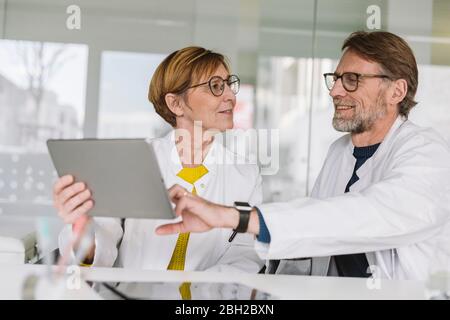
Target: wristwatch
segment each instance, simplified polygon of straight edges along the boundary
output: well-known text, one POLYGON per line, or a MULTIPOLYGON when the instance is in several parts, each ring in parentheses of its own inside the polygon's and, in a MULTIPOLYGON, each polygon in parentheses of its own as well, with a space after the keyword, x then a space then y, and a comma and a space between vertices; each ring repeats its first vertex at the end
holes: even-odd
POLYGON ((233 228, 233 232, 228 241, 232 242, 238 232, 240 233, 244 233, 247 231, 249 222, 250 214, 252 207, 246 202, 234 202, 234 206, 239 212, 239 221, 238 225, 235 230, 233 228))
POLYGON ((250 214, 252 207, 246 202, 234 202, 235 209, 236 208, 239 212, 239 221, 238 225, 234 231, 238 233, 243 233, 247 232, 249 222, 250 214))

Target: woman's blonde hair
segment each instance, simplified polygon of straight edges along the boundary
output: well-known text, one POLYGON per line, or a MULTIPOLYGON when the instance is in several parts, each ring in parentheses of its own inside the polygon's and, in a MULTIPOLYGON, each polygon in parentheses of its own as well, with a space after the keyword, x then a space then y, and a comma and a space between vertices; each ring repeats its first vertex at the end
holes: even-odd
POLYGON ((167 106, 165 99, 165 95, 169 93, 178 94, 184 93, 190 86, 198 83, 202 78, 211 76, 222 64, 229 73, 229 65, 225 56, 207 49, 200 47, 191 46, 175 51, 165 58, 157 68, 150 82, 148 97, 154 107, 156 112, 173 127, 176 125, 176 117, 167 106))

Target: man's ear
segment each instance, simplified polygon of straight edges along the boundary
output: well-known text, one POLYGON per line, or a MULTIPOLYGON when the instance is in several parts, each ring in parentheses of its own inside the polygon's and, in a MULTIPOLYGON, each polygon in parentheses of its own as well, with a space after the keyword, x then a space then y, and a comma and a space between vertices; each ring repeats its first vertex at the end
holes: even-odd
POLYGON ((407 93, 408 88, 407 81, 404 79, 398 79, 393 82, 393 89, 391 97, 390 96, 392 104, 396 105, 400 103, 405 97, 407 93))
POLYGON ((181 105, 180 96, 172 93, 169 93, 165 95, 165 100, 166 104, 172 113, 179 117, 179 116, 183 116, 184 113, 181 105))

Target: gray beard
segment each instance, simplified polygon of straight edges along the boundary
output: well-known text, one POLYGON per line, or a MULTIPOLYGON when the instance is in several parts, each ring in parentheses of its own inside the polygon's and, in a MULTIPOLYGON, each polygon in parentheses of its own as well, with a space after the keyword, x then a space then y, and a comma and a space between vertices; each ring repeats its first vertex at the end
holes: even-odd
POLYGON ((386 115, 387 111, 387 105, 382 99, 384 92, 381 92, 377 99, 375 106, 371 106, 367 110, 362 110, 356 111, 352 119, 341 119, 337 117, 337 113, 335 112, 332 122, 334 129, 340 132, 348 132, 358 134, 370 130, 378 119, 382 118, 386 115))

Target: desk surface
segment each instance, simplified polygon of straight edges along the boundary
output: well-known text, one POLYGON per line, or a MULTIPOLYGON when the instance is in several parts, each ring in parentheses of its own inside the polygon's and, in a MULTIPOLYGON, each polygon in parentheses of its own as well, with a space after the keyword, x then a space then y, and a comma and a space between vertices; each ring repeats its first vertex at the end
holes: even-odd
MULTIPOLYGON (((418 281, 402 281, 380 280, 379 288, 370 289, 366 279, 301 276, 279 275, 245 274, 234 274, 211 272, 156 271, 136 269, 104 268, 81 268, 82 278, 87 281, 150 282, 159 282, 163 281, 172 282, 219 282, 240 283, 269 293, 281 299, 367 299, 425 299, 425 283, 418 281)), ((19 266, 0 266, 0 299, 21 299, 24 279, 29 275, 33 273, 40 275, 44 274, 46 270, 44 265, 21 265, 19 266)), ((78 299, 89 299, 97 297, 82 285, 82 289, 72 293, 67 297, 78 299)))

